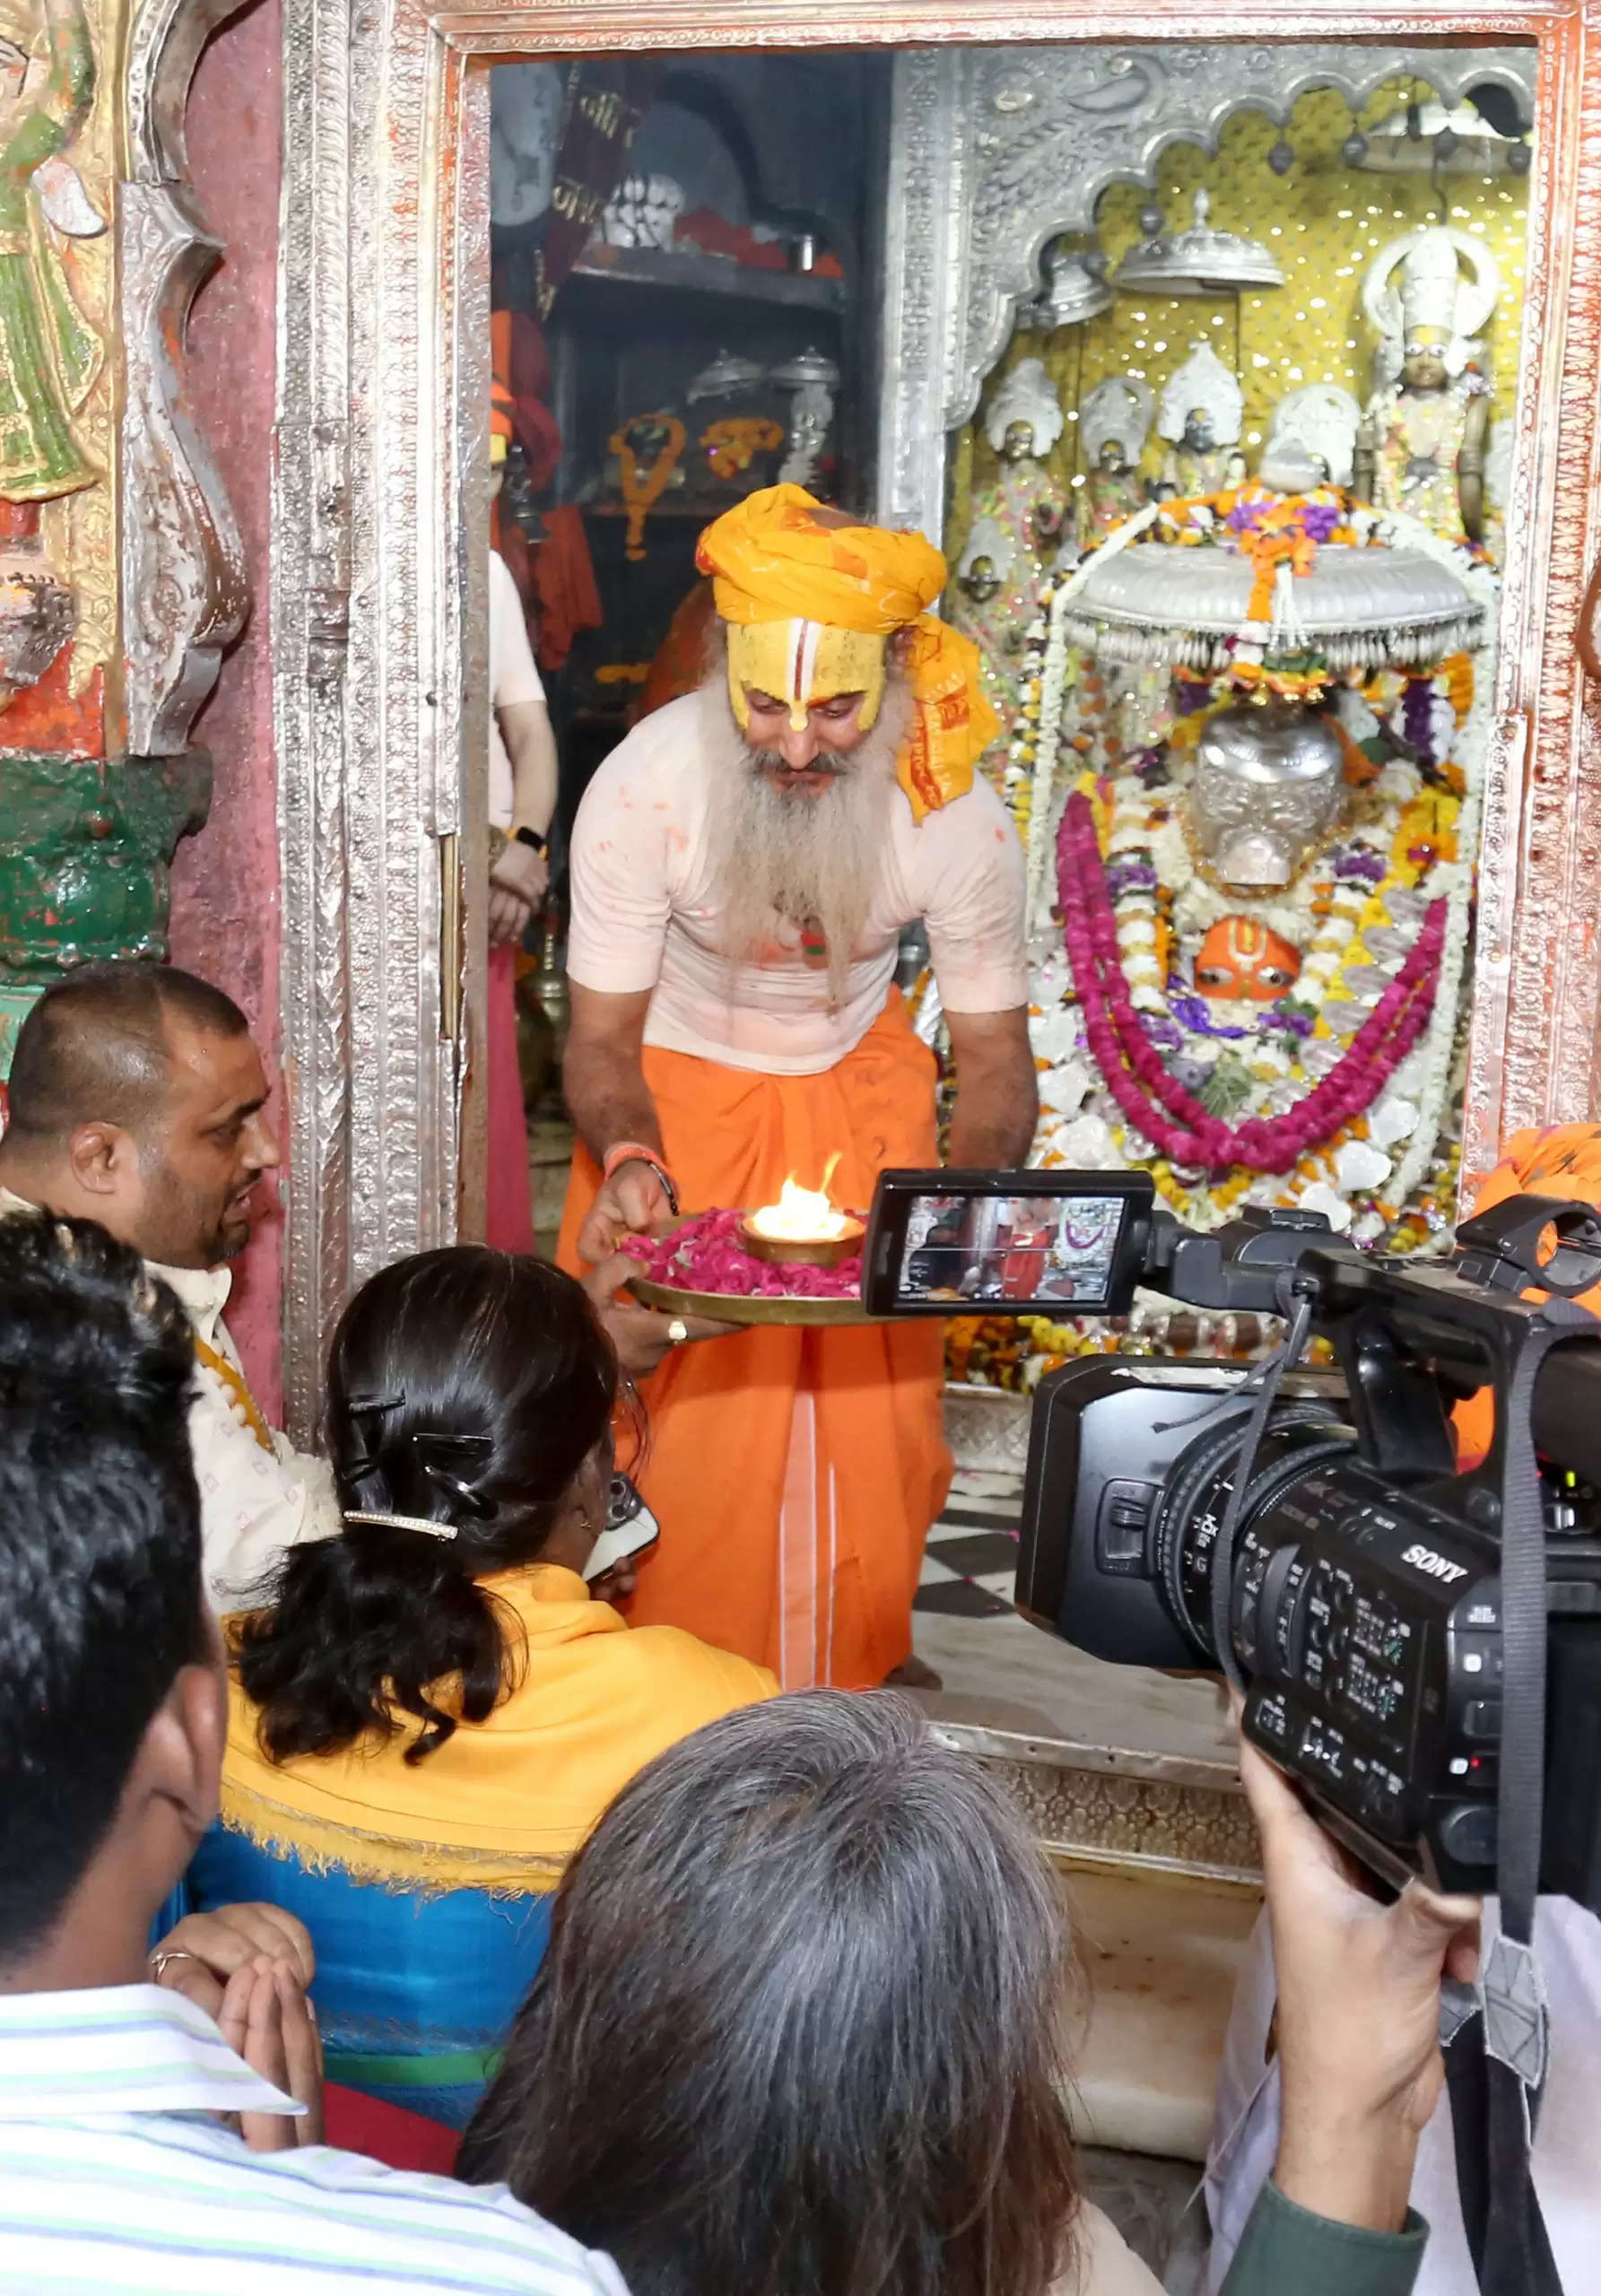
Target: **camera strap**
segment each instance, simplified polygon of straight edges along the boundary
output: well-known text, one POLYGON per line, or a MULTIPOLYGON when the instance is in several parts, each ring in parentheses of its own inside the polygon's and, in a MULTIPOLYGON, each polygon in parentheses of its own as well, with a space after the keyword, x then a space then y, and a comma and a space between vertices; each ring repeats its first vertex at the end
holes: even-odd
POLYGON ((1256 1459, 1284 1375, 1300 1361, 1310 1335, 1315 1302, 1313 1292, 1290 1269, 1279 1280, 1280 1306, 1290 1320, 1285 1340, 1239 1392, 1257 1385, 1256 1401, 1241 1439, 1228 1502, 1217 1535, 1211 1573, 1210 1617, 1214 1645, 1226 1680, 1241 1698, 1248 1688, 1231 1644, 1231 1614, 1234 1546, 1256 1459))
POLYGON ((1442 2007, 1442 2029, 1463 2221, 1483 2296, 1562 2296, 1561 2285, 1532 2180, 1530 2152, 1546 2072, 1550 2017, 1533 1944, 1543 1821, 1547 1625, 1544 1516, 1532 1431, 1532 1403, 1538 1370, 1552 1346, 1595 1319, 1563 1300, 1551 1300, 1528 1328, 1498 1410, 1501 1412, 1501 1726, 1497 1804, 1497 1878, 1501 1927, 1473 1988, 1449 1987, 1442 2007))

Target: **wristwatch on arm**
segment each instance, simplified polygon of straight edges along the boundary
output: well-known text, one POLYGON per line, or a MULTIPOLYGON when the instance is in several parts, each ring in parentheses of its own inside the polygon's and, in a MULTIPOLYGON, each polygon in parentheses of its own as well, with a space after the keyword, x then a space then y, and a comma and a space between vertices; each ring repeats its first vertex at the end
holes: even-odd
POLYGON ((607 1181, 625 1164, 637 1161, 646 1164, 654 1171, 666 1196, 671 1210, 675 1216, 680 1209, 677 1189, 670 1173, 657 1152, 642 1144, 624 1141, 614 1144, 606 1151, 603 1162, 603 1178, 607 1181))
POLYGON ((526 824, 509 831, 492 823, 488 831, 489 863, 492 869, 509 843, 515 841, 528 847, 543 858, 548 856, 548 838, 526 824))

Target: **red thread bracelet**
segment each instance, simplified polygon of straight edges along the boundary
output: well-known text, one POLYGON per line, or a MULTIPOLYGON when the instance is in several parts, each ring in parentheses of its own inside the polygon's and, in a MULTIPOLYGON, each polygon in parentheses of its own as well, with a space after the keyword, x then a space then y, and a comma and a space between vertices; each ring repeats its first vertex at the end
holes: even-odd
POLYGON ((643 1162, 655 1171, 667 1197, 671 1210, 675 1216, 680 1209, 677 1189, 670 1173, 657 1152, 641 1144, 625 1141, 615 1144, 607 1150, 602 1164, 603 1178, 608 1181, 623 1164, 634 1161, 643 1162))

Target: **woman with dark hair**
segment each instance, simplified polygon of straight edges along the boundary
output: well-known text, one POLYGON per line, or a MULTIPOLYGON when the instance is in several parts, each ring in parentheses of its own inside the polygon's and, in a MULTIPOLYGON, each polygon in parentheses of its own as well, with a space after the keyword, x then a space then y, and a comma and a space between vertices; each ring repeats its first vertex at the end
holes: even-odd
POLYGON ((469 1245, 414 1255, 370 1278, 344 1309, 331 1346, 326 1431, 344 1525, 339 1537, 291 1548, 277 1569, 266 1608, 231 1622, 235 1677, 221 1817, 191 1867, 188 1904, 203 1907, 254 1896, 296 1913, 312 1932, 319 1964, 315 1994, 330 2079, 462 2126, 544 1951, 551 1893, 568 1859, 620 1787, 663 1749, 706 1721, 777 1689, 766 1672, 668 1626, 631 1631, 582 1577, 614 1493, 613 1426, 620 1386, 613 1350, 580 1285, 537 1260, 469 1245))
MULTIPOLYGON (((518 2197, 616 2263, 634 2296, 1161 2296, 1156 2282, 1080 2192, 1069 2123, 1073 1984, 1062 1900, 1019 1814, 975 1761, 938 1744, 917 1709, 894 1694, 811 1692, 718 1720, 664 1755, 619 1795, 569 1870, 558 1897, 548 1952, 457 2162, 467 2182, 508 2181, 518 2197)), ((1289 2139, 1223 2296, 1403 2296, 1416 2271, 1425 2228, 1406 2214, 1406 2179, 1437 2067, 1440 1973, 1474 1907, 1412 1893, 1383 1910, 1352 1888, 1290 1789, 1246 1748, 1240 1761, 1261 1834, 1282 1967, 1289 2139)))

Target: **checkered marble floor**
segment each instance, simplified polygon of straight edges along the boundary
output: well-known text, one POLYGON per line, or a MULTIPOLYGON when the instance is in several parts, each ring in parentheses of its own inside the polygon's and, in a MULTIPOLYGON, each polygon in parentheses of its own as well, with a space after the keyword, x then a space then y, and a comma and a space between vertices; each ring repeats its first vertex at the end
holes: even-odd
POLYGON ((1004 1474, 957 1468, 943 1516, 930 1529, 913 1612, 975 1620, 1013 1616, 1014 1579, 1017 1563, 1022 1488, 1020 1479, 1004 1474))
POLYGON ((958 1467, 944 1510, 930 1532, 913 1609, 914 1649, 940 1678, 943 1689, 918 1693, 930 1713, 946 1720, 1090 1743, 1231 1759, 1232 1740, 1225 1703, 1214 1684, 1104 1664, 1029 1622, 1013 1605, 1022 1500, 1022 1475, 1002 1470, 958 1467))

